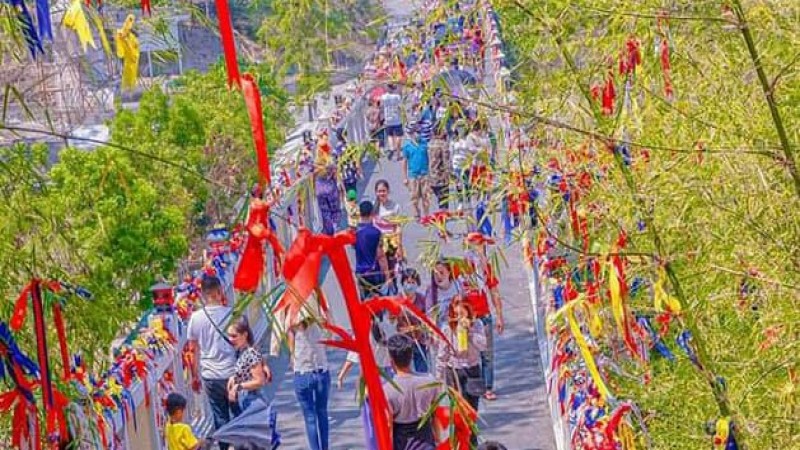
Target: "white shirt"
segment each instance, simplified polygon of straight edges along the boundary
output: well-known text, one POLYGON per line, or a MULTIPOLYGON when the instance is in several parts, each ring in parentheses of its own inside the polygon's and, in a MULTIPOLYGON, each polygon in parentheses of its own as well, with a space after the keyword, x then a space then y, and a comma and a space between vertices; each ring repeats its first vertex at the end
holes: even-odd
POLYGON ((191 341, 197 341, 200 351, 200 374, 203 379, 218 380, 227 379, 234 375, 234 367, 237 360, 235 351, 222 334, 227 327, 232 314, 232 308, 224 306, 214 305, 205 307, 205 312, 201 309, 194 312, 189 321, 187 332, 187 338, 191 341), (213 320, 213 324, 209 319, 213 320))
POLYGON ((324 345, 319 341, 323 339, 321 328, 316 324, 311 324, 306 328, 296 327, 293 332, 294 336, 293 368, 296 373, 305 373, 320 370, 328 370, 328 363, 324 345))

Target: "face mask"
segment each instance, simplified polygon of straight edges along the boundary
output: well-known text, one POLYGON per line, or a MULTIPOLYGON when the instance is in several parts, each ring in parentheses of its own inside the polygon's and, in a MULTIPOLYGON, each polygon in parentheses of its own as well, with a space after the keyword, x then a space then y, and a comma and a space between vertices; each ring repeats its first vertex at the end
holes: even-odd
POLYGON ((417 285, 415 284, 404 284, 403 287, 404 292, 407 294, 411 294, 415 293, 417 289, 417 285))

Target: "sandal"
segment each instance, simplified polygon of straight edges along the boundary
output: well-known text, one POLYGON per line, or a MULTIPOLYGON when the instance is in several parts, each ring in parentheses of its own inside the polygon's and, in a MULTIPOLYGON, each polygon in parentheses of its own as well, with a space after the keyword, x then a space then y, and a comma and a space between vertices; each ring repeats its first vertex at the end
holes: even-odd
POLYGON ((487 391, 484 395, 483 397, 488 401, 493 401, 497 399, 497 395, 493 392, 491 391, 487 391))

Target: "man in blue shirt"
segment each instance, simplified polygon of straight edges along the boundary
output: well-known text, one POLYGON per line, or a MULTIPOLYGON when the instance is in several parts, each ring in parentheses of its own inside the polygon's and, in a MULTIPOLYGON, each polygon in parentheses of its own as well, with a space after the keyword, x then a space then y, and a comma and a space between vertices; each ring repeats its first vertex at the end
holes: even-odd
POLYGON ((429 171, 429 165, 427 147, 427 143, 423 144, 418 142, 415 138, 415 131, 410 129, 402 147, 403 156, 404 156, 403 164, 406 175, 404 183, 409 189, 413 206, 415 211, 415 217, 419 220, 421 210, 426 217, 429 213, 428 187, 427 178, 429 171), (422 207, 420 210, 420 202, 422 207))
POLYGON ((390 277, 387 260, 381 245, 381 231, 373 225, 373 203, 368 201, 362 201, 359 205, 360 222, 357 227, 355 244, 356 266, 355 272, 361 291, 361 297, 362 301, 374 296, 380 295, 381 289, 390 277))

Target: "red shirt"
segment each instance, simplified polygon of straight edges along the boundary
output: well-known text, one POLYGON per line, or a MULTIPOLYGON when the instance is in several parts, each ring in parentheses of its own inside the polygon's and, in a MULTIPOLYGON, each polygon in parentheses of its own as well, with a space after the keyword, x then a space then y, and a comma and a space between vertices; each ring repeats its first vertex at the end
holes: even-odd
POLYGON ((481 268, 481 273, 477 273, 475 261, 470 261, 466 264, 458 265, 454 268, 454 276, 458 277, 464 275, 461 279, 465 301, 469 303, 475 317, 478 318, 490 315, 491 311, 489 303, 489 295, 490 291, 499 285, 499 281, 494 274, 491 265, 487 264, 481 268))

